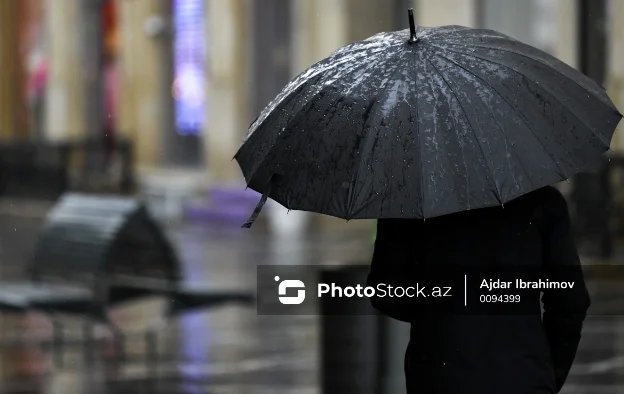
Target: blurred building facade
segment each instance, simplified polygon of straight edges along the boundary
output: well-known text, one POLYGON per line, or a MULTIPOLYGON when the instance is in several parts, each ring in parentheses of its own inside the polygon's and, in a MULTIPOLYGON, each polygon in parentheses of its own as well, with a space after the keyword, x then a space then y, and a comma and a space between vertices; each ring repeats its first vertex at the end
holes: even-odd
MULTIPOLYGON (((242 183, 240 171, 231 159, 252 120, 292 77, 346 43, 365 38, 377 32, 407 27, 406 9, 414 6, 417 23, 424 25, 456 24, 492 28, 553 53, 573 66, 578 66, 579 16, 580 0, 209 0, 3 0, 0 5, 0 137, 6 139, 25 137, 61 140, 90 136, 125 137, 135 142, 137 166, 140 175, 164 168, 184 168, 199 174, 208 183, 242 183)), ((624 31, 621 23, 607 23, 624 17, 624 5, 618 0, 607 0, 609 9, 605 32, 608 37, 609 56, 606 82, 615 100, 624 105, 624 31)), ((619 133, 614 142, 616 149, 623 147, 619 133)))

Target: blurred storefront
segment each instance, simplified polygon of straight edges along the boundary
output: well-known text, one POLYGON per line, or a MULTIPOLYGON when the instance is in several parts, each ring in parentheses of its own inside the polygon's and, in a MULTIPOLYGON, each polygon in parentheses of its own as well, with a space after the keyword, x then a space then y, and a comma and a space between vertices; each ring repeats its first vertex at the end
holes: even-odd
MULTIPOLYGON (((621 110, 624 108, 624 23, 621 22, 624 20, 624 2, 617 0, 609 0, 607 4, 607 14, 609 18, 608 29, 609 37, 607 85, 608 90, 617 107, 621 110)), ((624 149, 624 136, 621 125, 619 130, 614 137, 613 149, 621 153, 624 149)))
MULTIPOLYGON (((340 46, 378 32, 407 27, 406 8, 414 6, 417 22, 422 25, 456 24, 492 28, 549 51, 574 66, 578 65, 579 0, 419 0, 265 0, 261 2, 250 0, 63 0, 63 7, 57 7, 57 0, 0 0, 0 61, 3 71, 0 76, 0 138, 28 136, 51 140, 66 140, 87 136, 120 137, 134 141, 138 175, 172 169, 195 174, 197 188, 210 184, 241 184, 242 178, 232 157, 252 120, 290 79, 340 46)), ((606 81, 616 102, 622 98, 621 24, 611 22, 608 67, 606 81)), ((615 21, 622 12, 622 2, 611 0, 607 17, 615 21)), ((618 133, 613 146, 620 146, 618 133)))
MULTIPOLYGON (((3 124, 19 122, 19 133, 41 135, 72 134, 67 120, 53 113, 81 113, 69 91, 84 83, 76 69, 86 51, 76 43, 81 41, 80 25, 68 22, 80 20, 86 9, 81 3, 99 4, 101 16, 103 103, 106 132, 117 130, 141 141, 139 162, 154 166, 184 164, 200 167, 202 159, 217 174, 223 162, 210 146, 236 147, 250 121, 286 81, 339 46, 382 30, 405 27, 404 7, 415 6, 418 23, 428 25, 452 23, 496 29, 552 52, 574 64, 566 39, 576 38, 575 2, 563 0, 500 1, 488 0, 367 0, 267 1, 260 4, 249 0, 148 0, 137 2, 115 0, 65 1, 62 13, 53 6, 54 0, 2 1, 3 71, 3 124), (14 102, 27 100, 41 114, 42 98, 58 110, 49 110, 48 134, 37 132, 40 116, 32 116, 33 122, 24 121, 18 111, 7 111, 14 102), (187 146, 176 153, 168 152, 174 143, 187 146), (191 142, 183 142, 178 136, 193 137, 191 142), (222 135, 236 134, 232 142, 222 135), (170 139, 162 138, 162 134, 174 136, 170 139)), ((619 24, 612 24, 611 73, 617 73, 620 56, 616 56, 619 24)), ((618 1, 611 1, 609 15, 612 19, 621 7, 618 1)), ((618 77, 611 76, 612 85, 616 87, 618 77)))

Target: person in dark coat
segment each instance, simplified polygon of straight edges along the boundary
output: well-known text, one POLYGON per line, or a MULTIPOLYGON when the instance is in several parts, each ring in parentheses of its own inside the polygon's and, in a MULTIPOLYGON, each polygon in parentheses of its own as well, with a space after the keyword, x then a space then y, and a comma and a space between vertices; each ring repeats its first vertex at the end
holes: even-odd
POLYGON ((522 301, 534 307, 535 314, 498 314, 480 315, 465 313, 423 314, 410 297, 395 298, 374 296, 370 299, 373 307, 392 318, 411 323, 410 341, 405 358, 407 393, 425 394, 552 394, 560 391, 572 366, 580 340, 582 327, 590 302, 571 228, 567 202, 555 187, 545 187, 518 198, 500 207, 476 209, 425 220, 407 219, 382 219, 378 221, 374 253, 367 285, 374 287, 381 283, 408 286, 419 279, 411 276, 410 265, 429 264, 471 264, 486 266, 539 265, 538 269, 551 272, 572 272, 577 282, 572 290, 541 290, 542 309, 540 306, 540 291, 522 301))

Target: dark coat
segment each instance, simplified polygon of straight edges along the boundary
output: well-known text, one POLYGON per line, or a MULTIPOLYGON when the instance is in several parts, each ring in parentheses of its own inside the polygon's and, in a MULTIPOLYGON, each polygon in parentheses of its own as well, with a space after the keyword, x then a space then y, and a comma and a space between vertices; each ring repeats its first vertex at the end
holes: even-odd
POLYGON ((543 315, 540 310, 540 293, 536 290, 535 297, 525 302, 535 303, 536 313, 517 315, 421 314, 407 298, 371 298, 372 306, 392 318, 412 323, 410 341, 405 361, 408 393, 431 394, 551 394, 559 391, 566 379, 576 354, 582 327, 590 302, 571 229, 567 203, 559 191, 551 186, 535 191, 499 207, 467 211, 428 220, 388 219, 378 221, 375 250, 367 285, 374 286, 380 283, 404 285, 417 279, 388 268, 400 264, 419 264, 440 262, 507 265, 532 264, 547 267, 566 265, 578 275, 574 291, 546 290, 542 291, 543 315))

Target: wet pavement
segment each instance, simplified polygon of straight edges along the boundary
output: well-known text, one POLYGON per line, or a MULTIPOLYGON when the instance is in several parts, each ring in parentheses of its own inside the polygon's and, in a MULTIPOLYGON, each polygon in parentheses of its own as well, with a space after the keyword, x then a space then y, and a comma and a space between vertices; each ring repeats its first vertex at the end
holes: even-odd
MULTIPOLYGON (((165 300, 153 299, 128 305, 111 312, 111 318, 125 334, 124 362, 120 365, 109 355, 116 351, 107 328, 97 324, 93 329, 98 339, 90 339, 83 334, 83 320, 64 317, 65 341, 82 343, 82 346, 65 345, 62 368, 47 351, 45 365, 36 349, 5 352, 5 361, 17 364, 10 368, 3 364, 3 372, 27 369, 30 375, 54 370, 38 383, 42 393, 133 392, 193 393, 197 392, 250 393, 309 393, 318 392, 318 318, 311 316, 258 316, 255 307, 231 306, 219 307, 213 310, 185 315, 165 325, 162 320, 165 307, 165 300), (150 354, 146 342, 151 339, 144 333, 149 329, 157 330, 158 354, 150 354), (91 346, 102 350, 85 349, 84 342, 91 340, 91 346), (103 380, 115 380, 114 384, 104 384, 103 380), (84 359, 96 360, 87 364, 84 359)), ((203 226, 170 226, 167 230, 183 264, 184 276, 188 283, 207 285, 214 289, 256 291, 256 268, 258 264, 336 264, 344 261, 362 263, 368 259, 370 234, 333 234, 324 236, 288 237, 278 240, 266 236, 260 226, 251 230, 232 229, 228 230, 203 226)), ((3 264, 3 276, 5 280, 24 277, 24 262, 29 259, 42 220, 34 217, 4 217, 1 222, 0 239, 3 262, 16 262, 3 264)), ((27 326, 30 338, 51 338, 51 329, 48 318, 32 315, 24 319, 9 318, 12 329, 27 326)), ((32 377, 3 386, 6 392, 21 387, 35 389, 32 377)))
MULTIPOLYGON (((254 307, 226 306, 203 312, 185 315, 164 325, 162 319, 166 300, 154 299, 131 304, 112 312, 111 317, 125 334, 125 352, 121 355, 103 326, 94 327, 97 336, 85 345, 82 320, 65 318, 68 341, 77 341, 78 345, 65 347, 62 368, 47 349, 43 356, 37 349, 4 351, 2 355, 2 371, 5 378, 10 374, 23 373, 19 384, 3 385, 2 392, 13 392, 18 387, 30 386, 31 393, 237 393, 320 393, 320 318, 316 316, 260 316, 254 307), (149 327, 157 332, 155 338, 144 334, 149 327)), ((207 284, 216 289, 256 291, 256 267, 260 264, 290 265, 367 263, 371 252, 370 233, 339 231, 322 235, 292 236, 279 239, 268 236, 259 223, 250 230, 216 228, 199 225, 169 225, 167 230, 184 266, 184 276, 189 283, 207 284)), ((562 393, 624 393, 624 318, 617 316, 590 316, 587 323, 581 348, 569 382, 562 393)), ((0 220, 0 253, 3 278, 21 277, 42 219, 34 215, 17 217, 3 216, 0 220)), ((49 337, 49 322, 44 317, 32 315, 27 319, 12 319, 12 328, 19 327, 31 337, 49 337)), ((401 387, 401 370, 386 379, 398 382, 394 387, 401 387)), ((402 365, 403 353, 398 351, 391 364, 402 365)), ((595 293, 606 290, 592 289, 595 293)), ((7 328, 6 314, 3 325, 7 328)))

